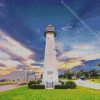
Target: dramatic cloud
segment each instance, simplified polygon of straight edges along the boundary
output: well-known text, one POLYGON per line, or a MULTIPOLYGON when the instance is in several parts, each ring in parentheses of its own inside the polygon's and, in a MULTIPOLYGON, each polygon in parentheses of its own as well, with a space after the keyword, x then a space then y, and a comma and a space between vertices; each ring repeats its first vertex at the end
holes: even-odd
POLYGON ((72 69, 74 67, 82 65, 84 63, 79 59, 72 59, 74 60, 70 60, 66 62, 62 62, 64 63, 58 65, 58 69, 62 69, 60 70, 67 69, 72 69))
POLYGON ((34 57, 35 53, 28 49, 18 42, 13 39, 7 35, 1 30, 0 31, 0 61, 4 66, 5 64, 6 68, 2 68, 2 72, 0 74, 3 75, 9 74, 13 71, 17 69, 16 68, 20 70, 18 71, 25 70, 29 67, 30 67, 31 63, 33 63, 36 61, 29 59, 30 54, 31 55, 33 55, 34 57))
POLYGON ((5 48, 7 51, 11 51, 12 53, 17 55, 20 56, 25 57, 23 58, 28 58, 29 55, 34 54, 34 53, 23 46, 21 45, 23 44, 21 44, 10 37, 6 35, 3 31, 0 30, 0 37, 1 35, 0 43, 4 45, 2 45, 0 46, 1 48, 5 48))

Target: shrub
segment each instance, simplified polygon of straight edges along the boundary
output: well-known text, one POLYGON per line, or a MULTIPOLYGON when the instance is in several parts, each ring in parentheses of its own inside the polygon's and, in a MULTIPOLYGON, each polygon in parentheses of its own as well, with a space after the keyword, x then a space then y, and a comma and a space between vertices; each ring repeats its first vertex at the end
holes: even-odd
POLYGON ((96 77, 92 77, 92 79, 96 79, 96 77))
POLYGON ((29 88, 34 89, 45 89, 45 85, 33 84, 29 86, 31 87, 29 88))
POLYGON ((37 84, 39 84, 43 81, 41 80, 39 80, 38 79, 37 84))
POLYGON ((59 81, 63 86, 64 82, 63 81, 59 80, 59 81))
POLYGON ((29 89, 32 84, 36 84, 38 83, 34 80, 32 80, 28 82, 28 88, 29 86, 29 89))
POLYGON ((75 88, 77 86, 75 82, 71 81, 66 81, 65 84, 68 88, 75 88))
POLYGON ((57 89, 67 89, 67 86, 65 85, 55 85, 54 88, 57 89))
POLYGON ((98 76, 97 79, 100 79, 100 76, 98 76))

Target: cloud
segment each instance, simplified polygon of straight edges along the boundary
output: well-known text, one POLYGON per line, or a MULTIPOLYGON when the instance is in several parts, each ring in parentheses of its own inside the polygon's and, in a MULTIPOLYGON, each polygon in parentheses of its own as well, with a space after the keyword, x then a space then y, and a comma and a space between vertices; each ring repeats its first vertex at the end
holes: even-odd
POLYGON ((59 60, 68 58, 67 59, 73 58, 71 59, 75 58, 79 58, 83 56, 84 54, 84 52, 82 51, 76 51, 72 50, 70 51, 61 53, 63 54, 57 58, 59 60))
POLYGON ((33 63, 30 65, 35 66, 39 66, 43 67, 43 64, 33 63))
POLYGON ((29 58, 30 55, 33 55, 34 57, 35 53, 34 52, 30 50, 25 47, 20 43, 15 40, 7 35, 1 30, 0 31, 0 62, 6 66, 6 68, 2 68, 2 72, 0 74, 3 75, 9 74, 13 71, 15 70, 19 70, 20 71, 25 70, 30 67, 31 63, 34 63, 35 61, 30 59, 29 58), (31 62, 29 61, 31 60, 31 62))
POLYGON ((62 30, 66 31, 71 28, 73 27, 69 25, 68 25, 64 27, 62 27, 62 30))
POLYGON ((77 66, 83 65, 83 62, 79 59, 73 59, 71 60, 70 60, 66 62, 64 62, 60 64, 56 67, 59 67, 57 68, 62 70, 65 69, 71 69, 77 66))
POLYGON ((72 48, 79 49, 92 49, 96 48, 92 45, 88 44, 84 44, 80 45, 77 45, 72 48))
POLYGON ((62 52, 64 49, 64 45, 62 43, 58 42, 55 43, 55 48, 59 50, 59 52, 62 52))
POLYGON ((1 45, 0 47, 6 49, 8 51, 12 52, 12 53, 17 55, 20 56, 25 57, 23 58, 28 58, 29 55, 34 54, 35 56, 34 52, 33 52, 26 48, 21 44, 13 39, 7 35, 2 31, 0 29, 0 37, 1 35, 0 43, 4 45, 1 45))
POLYGON ((100 59, 100 52, 96 53, 94 53, 88 54, 82 57, 82 59, 86 61, 93 60, 100 59))
POLYGON ((17 69, 21 69, 25 70, 29 68, 29 66, 25 65, 17 65, 17 69))
POLYGON ((0 66, 6 67, 5 66, 7 65, 5 65, 1 63, 0 62, 0 66))
POLYGON ((38 50, 38 48, 35 52, 35 56, 34 54, 29 56, 29 59, 31 59, 35 61, 35 62, 39 62, 39 63, 43 62, 44 58, 45 51, 44 53, 45 50, 38 50))
POLYGON ((10 58, 10 56, 6 53, 5 53, 0 50, 0 60, 6 60, 10 58))

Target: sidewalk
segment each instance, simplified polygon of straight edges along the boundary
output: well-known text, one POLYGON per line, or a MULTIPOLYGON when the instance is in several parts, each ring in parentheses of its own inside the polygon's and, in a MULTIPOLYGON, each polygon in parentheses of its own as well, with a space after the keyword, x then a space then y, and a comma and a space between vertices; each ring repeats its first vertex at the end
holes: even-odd
POLYGON ((19 87, 26 85, 24 83, 22 84, 16 84, 8 85, 0 86, 0 92, 1 92, 12 89, 19 87))

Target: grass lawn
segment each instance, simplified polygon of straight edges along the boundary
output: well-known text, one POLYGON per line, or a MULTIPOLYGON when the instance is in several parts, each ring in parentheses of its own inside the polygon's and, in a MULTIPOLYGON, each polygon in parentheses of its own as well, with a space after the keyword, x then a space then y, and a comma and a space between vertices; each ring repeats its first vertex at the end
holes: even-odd
POLYGON ((89 79, 88 82, 96 83, 100 83, 100 79, 89 79))
POLYGON ((96 90, 98 89, 93 89, 80 86, 76 86, 78 87, 75 89, 68 90, 64 89, 47 89, 33 90, 29 90, 27 85, 25 86, 14 89, 6 91, 0 93, 0 100, 100 100, 100 91, 96 90))
POLYGON ((59 78, 59 80, 63 80, 70 81, 68 80, 73 81, 78 80, 76 79, 69 79, 63 78, 59 78))
POLYGON ((17 82, 2 82, 1 84, 0 82, 0 86, 13 84, 17 84, 17 82))
POLYGON ((63 78, 59 78, 59 80, 67 80, 69 79, 63 78))

